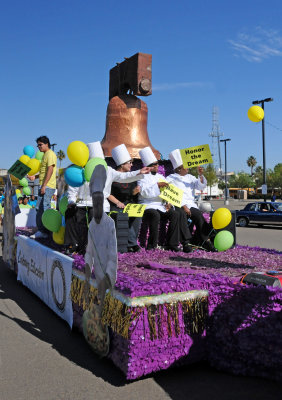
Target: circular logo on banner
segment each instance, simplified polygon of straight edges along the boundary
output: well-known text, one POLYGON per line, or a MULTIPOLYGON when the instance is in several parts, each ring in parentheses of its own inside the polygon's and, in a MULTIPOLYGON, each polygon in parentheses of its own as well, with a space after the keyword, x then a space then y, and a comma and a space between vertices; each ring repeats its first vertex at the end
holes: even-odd
POLYGON ((65 275, 63 267, 61 262, 59 259, 55 259, 52 265, 51 274, 51 286, 52 296, 55 303, 58 309, 62 312, 65 310, 66 300, 66 288, 65 275), (57 289, 55 292, 55 286, 56 288, 57 289), (55 285, 54 284, 55 281, 55 285))

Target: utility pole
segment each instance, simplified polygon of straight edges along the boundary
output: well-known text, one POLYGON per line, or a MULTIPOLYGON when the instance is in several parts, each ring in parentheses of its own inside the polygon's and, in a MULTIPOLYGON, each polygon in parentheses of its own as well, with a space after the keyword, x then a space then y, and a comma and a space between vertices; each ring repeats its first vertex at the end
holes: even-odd
POLYGON ((220 132, 219 117, 219 108, 214 106, 212 112, 212 132, 208 135, 212 137, 212 152, 214 164, 215 169, 217 174, 220 173, 221 176, 222 174, 222 168, 221 157, 220 146, 220 142, 219 140, 220 136, 223 136, 223 133, 220 132))
POLYGON ((224 140, 220 140, 220 142, 224 142, 225 150, 225 200, 224 204, 227 205, 229 204, 229 202, 227 198, 227 156, 226 143, 227 141, 231 141, 231 139, 222 139, 224 140))
MULTIPOLYGON (((264 201, 266 201, 267 193, 266 174, 266 170, 265 151, 265 128, 264 117, 262 120, 262 135, 263 155, 263 178, 262 193, 264 197, 264 201)), ((273 98, 265 98, 267 99, 253 101, 252 104, 256 105, 261 104, 262 109, 264 110, 264 103, 273 101, 273 98)))

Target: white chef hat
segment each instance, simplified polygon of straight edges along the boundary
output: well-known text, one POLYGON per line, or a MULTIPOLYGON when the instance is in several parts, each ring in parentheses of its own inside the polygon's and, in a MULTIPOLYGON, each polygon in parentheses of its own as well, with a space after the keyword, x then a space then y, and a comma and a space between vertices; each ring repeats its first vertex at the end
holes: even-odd
POLYGON ((104 159, 105 159, 104 154, 100 141, 95 142, 89 143, 88 142, 87 146, 89 150, 89 159, 97 157, 104 159))
POLYGON ((117 166, 119 166, 124 163, 131 160, 131 157, 125 145, 123 144, 117 146, 112 149, 112 156, 117 166))
POLYGON ((175 169, 183 165, 183 162, 180 151, 179 149, 175 149, 169 154, 169 158, 173 166, 173 169, 175 169))
POLYGON ((149 147, 145 147, 139 151, 139 154, 143 163, 144 166, 147 166, 158 161, 155 156, 151 148, 149 147))
POLYGON ((199 210, 205 213, 211 212, 212 211, 212 207, 211 203, 207 203, 201 202, 198 207, 199 207, 199 210))

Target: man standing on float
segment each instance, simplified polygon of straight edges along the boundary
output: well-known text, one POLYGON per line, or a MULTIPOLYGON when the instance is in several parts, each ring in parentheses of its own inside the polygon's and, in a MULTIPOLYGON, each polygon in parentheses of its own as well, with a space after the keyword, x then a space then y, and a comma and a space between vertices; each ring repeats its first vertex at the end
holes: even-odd
POLYGON ((57 158, 55 153, 51 149, 49 138, 45 136, 42 136, 36 139, 38 150, 44 153, 41 163, 39 173, 39 190, 37 203, 36 208, 37 213, 36 216, 36 222, 38 230, 34 236, 36 238, 48 238, 48 230, 43 226, 42 221, 42 215, 46 209, 51 208, 51 199, 55 192, 56 188, 56 174, 57 158))

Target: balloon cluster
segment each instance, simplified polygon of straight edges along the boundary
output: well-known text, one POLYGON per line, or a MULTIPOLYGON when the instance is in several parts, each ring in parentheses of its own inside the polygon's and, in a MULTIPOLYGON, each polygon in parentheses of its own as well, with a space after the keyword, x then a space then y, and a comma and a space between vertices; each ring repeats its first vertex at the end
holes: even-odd
MULTIPOLYGON (((33 176, 37 173, 39 172, 40 168, 41 161, 43 157, 44 153, 39 151, 35 154, 35 150, 33 146, 29 145, 28 145, 23 148, 23 155, 20 156, 19 161, 20 161, 31 169, 30 170, 27 175, 31 177, 33 176)), ((23 193, 27 196, 31 194, 31 190, 29 186, 28 187, 28 182, 26 178, 22 178, 19 182, 20 186, 24 187, 23 188, 23 193)))
MULTIPOLYGON (((212 223, 213 227, 215 230, 222 229, 228 226, 231 221, 232 217, 231 211, 226 208, 218 208, 214 213, 212 217, 212 223)), ((224 251, 228 249, 232 246, 234 242, 234 238, 233 234, 229 231, 225 230, 222 230, 216 234, 214 241, 214 246, 219 252, 224 251)))
POLYGON ((62 223, 68 204, 68 201, 67 196, 63 196, 60 200, 59 205, 59 211, 51 208, 44 211, 42 215, 42 222, 45 228, 52 232, 52 237, 55 243, 59 244, 60 245, 64 244, 65 228, 62 223))
POLYGON ((91 177, 94 170, 96 166, 100 164, 107 168, 107 165, 104 159, 97 157, 89 159, 89 150, 86 144, 81 141, 74 141, 69 144, 67 149, 67 153, 68 157, 73 164, 65 170, 64 175, 66 183, 73 187, 78 187, 83 185, 85 181, 90 182, 91 177))

